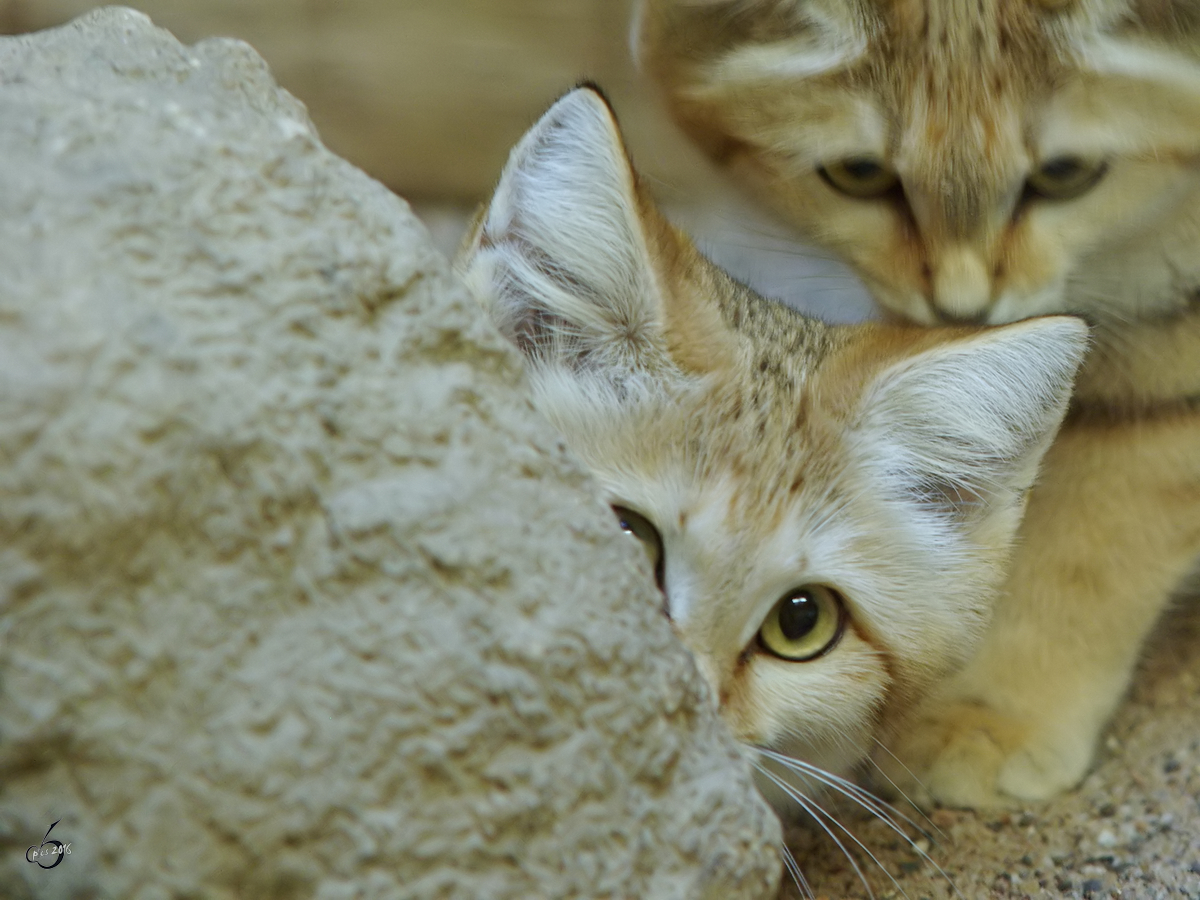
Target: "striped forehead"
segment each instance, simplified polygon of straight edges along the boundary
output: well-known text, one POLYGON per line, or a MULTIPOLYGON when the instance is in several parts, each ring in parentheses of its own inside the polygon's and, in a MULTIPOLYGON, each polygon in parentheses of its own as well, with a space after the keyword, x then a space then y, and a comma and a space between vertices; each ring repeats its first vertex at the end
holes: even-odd
POLYGON ((895 0, 878 6, 882 27, 879 33, 881 44, 877 49, 887 53, 921 56, 933 60, 941 59, 952 64, 965 63, 971 68, 986 68, 1009 59, 1013 52, 1027 52, 1045 43, 1045 9, 1037 0, 895 0))
MULTIPOLYGON (((881 29, 869 58, 870 76, 886 108, 911 116, 919 111, 928 128, 963 124, 974 119, 986 119, 986 112, 999 104, 1026 99, 1041 85, 1045 85, 1058 67, 1050 36, 1033 0, 925 0, 921 2, 897 2, 885 8, 885 27, 881 29)), ((975 128, 963 136, 970 141, 988 138, 987 128, 975 128)))
POLYGON ((722 514, 730 528, 740 532, 776 529, 813 485, 823 483, 835 475, 841 456, 831 444, 836 438, 812 416, 812 394, 804 383, 772 377, 769 368, 757 382, 749 381, 714 393, 690 420, 694 439, 685 443, 692 451, 686 465, 695 473, 697 485, 729 483, 737 487, 724 496, 722 514))
POLYGON ((1029 161, 1026 115, 1037 94, 1051 84, 1058 65, 1038 7, 1032 0, 900 0, 884 7, 885 22, 869 60, 866 75, 883 110, 892 110, 891 156, 907 187, 934 200, 941 225, 953 234, 968 234, 1019 185, 1029 161))

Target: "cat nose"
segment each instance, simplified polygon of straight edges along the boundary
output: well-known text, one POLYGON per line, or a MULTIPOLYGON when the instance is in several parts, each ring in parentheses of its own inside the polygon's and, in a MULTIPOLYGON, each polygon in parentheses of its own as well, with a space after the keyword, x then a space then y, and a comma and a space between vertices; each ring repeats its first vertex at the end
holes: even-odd
POLYGON ((978 254, 967 248, 950 248, 942 254, 933 277, 932 292, 932 305, 935 315, 942 321, 962 323, 980 323, 985 319, 992 295, 992 286, 987 267, 978 254))

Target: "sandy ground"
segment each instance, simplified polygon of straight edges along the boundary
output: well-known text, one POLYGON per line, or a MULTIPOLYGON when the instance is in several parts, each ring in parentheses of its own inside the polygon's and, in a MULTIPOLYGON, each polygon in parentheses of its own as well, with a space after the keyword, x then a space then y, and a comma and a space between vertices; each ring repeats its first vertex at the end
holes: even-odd
MULTIPOLYGON (((787 837, 818 899, 907 898, 914 900, 1009 898, 1131 898, 1135 900, 1200 900, 1200 601, 1179 606, 1162 624, 1128 697, 1109 729, 1095 769, 1075 792, 1044 805, 995 815, 937 809, 923 824, 929 838, 910 827, 909 834, 927 850, 932 864, 883 825, 850 808, 838 808, 838 818, 879 861, 874 864, 861 849, 854 851, 862 880, 833 841, 808 827, 791 828, 787 837)), ((709 207, 699 210, 675 209, 671 216, 698 237, 698 244, 719 263, 763 293, 830 320, 853 321, 871 314, 866 294, 839 264, 796 246, 771 222, 740 206, 709 207)), ((452 256, 470 211, 455 208, 417 208, 441 250, 452 256)), ((804 896, 792 885, 782 893, 787 900, 804 896)), ((841 833, 842 842, 853 848, 854 842, 841 833)))
MULTIPOLYGON (((839 900, 870 897, 933 900, 940 898, 1129 898, 1133 900, 1200 899, 1200 602, 1193 601, 1174 610, 1161 625, 1127 699, 1109 729, 1096 767, 1076 791, 1046 804, 997 815, 937 809, 924 824, 933 841, 922 843, 944 875, 880 823, 848 811, 838 817, 878 857, 875 865, 860 851, 856 854, 866 887, 833 842, 803 826, 790 830, 789 841, 818 897, 839 900)), ((790 900, 804 895, 791 886, 782 896, 790 900)))

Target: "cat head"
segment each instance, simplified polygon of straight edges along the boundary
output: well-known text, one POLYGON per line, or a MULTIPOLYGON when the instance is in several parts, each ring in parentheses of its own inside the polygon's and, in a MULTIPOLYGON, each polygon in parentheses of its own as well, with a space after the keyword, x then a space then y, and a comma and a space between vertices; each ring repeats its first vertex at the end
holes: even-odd
POLYGON ((467 238, 457 266, 506 336, 526 355, 533 400, 591 470, 624 529, 643 543, 672 625, 693 655, 731 729, 741 741, 842 773, 860 761, 889 719, 935 678, 964 661, 986 620, 1037 464, 1060 421, 1087 335, 1081 321, 1057 316, 984 332, 881 325, 830 327, 752 293, 719 271, 658 214, 631 168, 611 111, 598 93, 583 87, 560 100, 514 149, 493 198, 467 238))
POLYGON ((662 88, 674 117, 718 162, 746 180, 800 230, 850 261, 885 310, 914 322, 1002 323, 1053 312, 1075 312, 1100 323, 1164 311, 1200 283, 1200 52, 1200 4, 1186 0, 642 0, 635 37, 642 64, 662 88))

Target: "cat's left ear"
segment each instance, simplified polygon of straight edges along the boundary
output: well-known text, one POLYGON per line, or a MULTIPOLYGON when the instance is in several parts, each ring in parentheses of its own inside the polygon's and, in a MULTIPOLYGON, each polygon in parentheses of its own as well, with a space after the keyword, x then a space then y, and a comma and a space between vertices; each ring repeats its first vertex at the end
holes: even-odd
POLYGON ((695 251, 663 220, 639 188, 612 111, 599 91, 583 86, 562 97, 513 149, 494 195, 466 240, 456 265, 476 294, 488 304, 498 328, 534 363, 558 367, 574 374, 622 379, 633 372, 659 374, 677 368, 690 355, 679 351, 680 334, 706 337, 696 323, 714 315, 702 302, 683 306, 676 300, 695 251))
POLYGON ((1079 318, 1056 316, 1029 320, 965 335, 954 331, 926 338, 937 342, 883 369, 869 382, 859 402, 854 449, 873 472, 880 492, 934 516, 929 522, 953 523, 987 531, 987 540, 1008 544, 1021 518, 1024 494, 1033 484, 1039 465, 1065 414, 1075 376, 1087 346, 1087 328, 1079 318))

